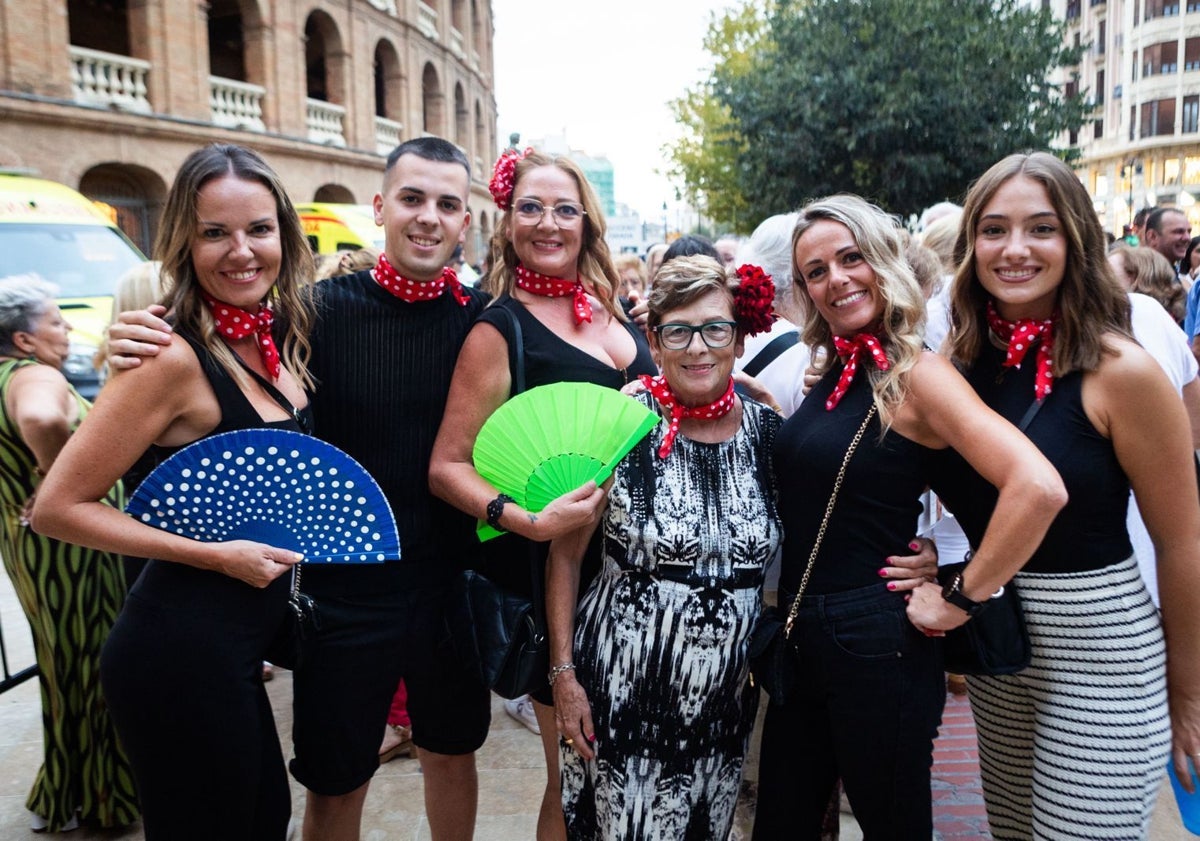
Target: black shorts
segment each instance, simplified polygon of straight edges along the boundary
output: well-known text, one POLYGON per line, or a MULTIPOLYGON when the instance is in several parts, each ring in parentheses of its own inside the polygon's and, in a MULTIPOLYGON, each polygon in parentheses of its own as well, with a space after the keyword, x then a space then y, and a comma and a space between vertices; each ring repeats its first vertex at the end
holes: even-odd
POLYGON ((415 745, 438 754, 459 755, 472 753, 485 742, 490 723, 490 692, 463 670, 450 642, 445 619, 445 603, 451 589, 438 586, 350 596, 316 596, 320 626, 317 637, 306 644, 302 666, 294 673, 294 757, 289 766, 293 776, 305 787, 318 794, 334 796, 352 792, 370 779, 378 767, 378 753, 391 702, 401 678, 406 682, 415 745))

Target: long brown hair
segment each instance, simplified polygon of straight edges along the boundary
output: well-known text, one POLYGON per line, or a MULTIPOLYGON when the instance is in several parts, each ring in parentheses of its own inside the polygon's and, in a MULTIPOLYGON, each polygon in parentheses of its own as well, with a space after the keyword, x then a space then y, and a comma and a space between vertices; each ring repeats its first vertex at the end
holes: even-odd
POLYGON ((1042 184, 1062 225, 1067 247, 1066 264, 1057 302, 1062 317, 1055 331, 1053 365, 1055 377, 1077 370, 1095 370, 1107 350, 1105 332, 1113 332, 1132 339, 1128 297, 1117 281, 1107 260, 1107 240, 1087 191, 1071 169, 1058 158, 1046 152, 1012 154, 994 165, 978 179, 968 192, 955 252, 958 267, 952 291, 950 353, 954 361, 970 366, 978 357, 987 339, 986 305, 991 298, 979 280, 975 264, 975 240, 982 211, 1006 182, 1021 175, 1042 184))
POLYGON ((196 150, 185 159, 168 194, 154 248, 155 258, 161 261, 165 306, 173 313, 174 323, 197 337, 231 376, 244 385, 250 381, 230 349, 215 331, 215 322, 201 296, 201 290, 192 260, 192 247, 198 225, 198 198, 201 189, 209 182, 227 175, 262 184, 275 198, 282 252, 280 272, 267 297, 282 325, 281 360, 307 390, 314 386, 306 365, 311 351, 308 335, 313 319, 310 284, 314 276, 313 257, 298 216, 277 174, 251 149, 231 144, 214 144, 196 150))
MULTIPOLYGON (((615 318, 621 321, 628 320, 616 301, 616 290, 621 289, 621 281, 605 238, 606 226, 603 209, 595 192, 583 172, 575 162, 566 157, 533 151, 517 162, 513 180, 514 195, 523 177, 532 169, 545 166, 553 166, 568 174, 577 185, 585 213, 578 267, 579 278, 589 283, 596 297, 615 318)), ((512 223, 514 211, 510 205, 501 221, 496 224, 491 244, 492 268, 488 281, 488 288, 497 298, 503 294, 510 294, 515 287, 515 268, 520 262, 508 234, 508 227, 512 223)))

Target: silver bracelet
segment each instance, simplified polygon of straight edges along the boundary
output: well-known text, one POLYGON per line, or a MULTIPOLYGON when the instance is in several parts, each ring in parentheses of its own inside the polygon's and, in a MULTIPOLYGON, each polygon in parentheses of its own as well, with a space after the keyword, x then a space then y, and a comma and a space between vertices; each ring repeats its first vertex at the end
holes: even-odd
POLYGON ((576 667, 572 661, 555 666, 549 670, 547 677, 549 686, 552 688, 559 677, 564 673, 568 671, 575 671, 576 667))

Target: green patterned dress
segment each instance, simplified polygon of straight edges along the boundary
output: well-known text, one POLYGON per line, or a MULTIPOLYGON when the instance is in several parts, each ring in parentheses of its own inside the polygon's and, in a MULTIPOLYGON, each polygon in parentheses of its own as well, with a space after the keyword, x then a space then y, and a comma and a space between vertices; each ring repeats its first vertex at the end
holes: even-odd
MULTIPOLYGON (((126 590, 121 558, 40 536, 21 523, 22 509, 34 490, 36 461, 5 407, 6 394, 15 370, 38 362, 11 360, 0 363, 0 555, 30 625, 39 673, 44 732, 44 760, 25 805, 47 821, 49 831, 58 831, 78 813, 82 822, 107 828, 132 824, 139 815, 132 774, 116 736, 101 694, 98 665, 101 647, 121 607, 126 590)), ((116 506, 123 504, 121 484, 116 485, 106 501, 116 506)), ((76 392, 81 418, 90 405, 76 392)))

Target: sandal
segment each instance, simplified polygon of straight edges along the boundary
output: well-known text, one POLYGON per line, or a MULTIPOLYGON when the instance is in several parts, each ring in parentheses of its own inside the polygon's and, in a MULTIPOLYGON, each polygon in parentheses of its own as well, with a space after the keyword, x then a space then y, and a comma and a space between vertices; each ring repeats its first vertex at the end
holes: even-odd
MULTIPOLYGON (((379 756, 379 763, 383 764, 390 761, 403 753, 410 758, 414 758, 416 754, 416 747, 412 740, 412 730, 410 726, 396 725, 387 725, 390 729, 401 741, 385 749, 382 744, 379 756)), ((385 729, 385 745, 387 741, 388 734, 385 729)))

